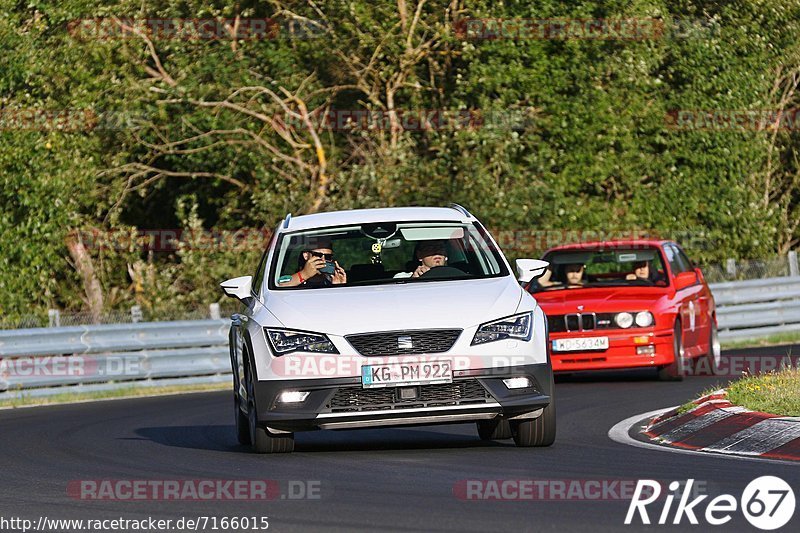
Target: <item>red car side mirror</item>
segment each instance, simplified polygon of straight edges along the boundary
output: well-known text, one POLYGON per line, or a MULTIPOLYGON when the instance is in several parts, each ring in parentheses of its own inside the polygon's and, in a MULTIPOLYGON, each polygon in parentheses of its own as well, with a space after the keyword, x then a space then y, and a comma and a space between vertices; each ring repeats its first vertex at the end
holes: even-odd
POLYGON ((674 279, 676 290, 679 290, 697 283, 698 281, 698 274, 694 271, 690 271, 686 272, 682 272, 676 275, 674 279))

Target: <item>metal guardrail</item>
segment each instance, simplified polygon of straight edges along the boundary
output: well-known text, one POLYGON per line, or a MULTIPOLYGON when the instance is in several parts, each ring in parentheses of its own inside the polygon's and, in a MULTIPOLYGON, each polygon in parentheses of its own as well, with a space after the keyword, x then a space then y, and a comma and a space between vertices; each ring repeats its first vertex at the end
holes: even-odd
MULTIPOLYGON (((68 392, 111 390, 133 385, 140 387, 164 385, 229 382, 230 378, 230 363, 228 351, 228 319, 95 325, 8 330, 0 330, 0 400, 22 396, 44 396, 68 392)), ((800 331, 800 277, 781 277, 755 280, 718 283, 709 285, 715 297, 721 340, 733 340, 756 338, 789 331, 800 331)))
POLYGON ((787 332, 800 331, 800 277, 778 277, 753 280, 709 284, 717 306, 717 315, 720 331, 719 335, 721 340, 739 340, 757 338, 787 332))
POLYGON ((129 386, 173 385, 183 383, 212 383, 230 380, 230 361, 228 351, 228 320, 198 320, 192 321, 160 322, 28 329, 0 331, 0 399, 17 397, 21 395, 40 396, 76 391, 104 390, 129 386))

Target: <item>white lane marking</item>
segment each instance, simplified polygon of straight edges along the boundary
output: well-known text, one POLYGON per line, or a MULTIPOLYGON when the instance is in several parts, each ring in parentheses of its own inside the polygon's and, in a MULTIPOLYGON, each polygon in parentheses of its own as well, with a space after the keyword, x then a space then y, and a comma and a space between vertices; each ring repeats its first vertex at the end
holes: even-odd
POLYGON ((677 407, 674 406, 632 416, 617 423, 608 431, 608 437, 615 442, 634 447, 672 453, 697 455, 707 458, 756 462, 766 462, 789 465, 797 467, 800 463, 794 461, 780 460, 762 457, 753 457, 738 455, 709 452, 679 448, 640 441, 629 436, 628 432, 633 426, 642 422, 647 419, 657 416, 677 407))
POLYGON ((691 420, 684 424, 673 429, 657 437, 662 440, 670 443, 680 441, 699 430, 709 426, 719 421, 733 416, 734 413, 724 411, 715 409, 691 420))
POLYGON ((723 453, 737 453, 749 455, 760 455, 771 451, 795 439, 800 437, 800 423, 786 420, 766 419, 725 438, 705 448, 705 450, 723 453))

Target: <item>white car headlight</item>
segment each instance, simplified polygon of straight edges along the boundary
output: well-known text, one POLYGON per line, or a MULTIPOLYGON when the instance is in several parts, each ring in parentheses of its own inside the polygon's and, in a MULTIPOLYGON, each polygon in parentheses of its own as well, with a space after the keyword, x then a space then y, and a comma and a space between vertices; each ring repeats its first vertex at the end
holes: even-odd
POLYGON ((317 353, 327 353, 338 354, 338 351, 326 335, 318 333, 272 328, 264 328, 268 340, 273 351, 276 356, 285 355, 297 351, 317 353))
POLYGON ((625 329, 629 328, 633 325, 634 319, 632 314, 627 312, 620 312, 615 317, 615 321, 617 325, 621 328, 625 329))
POLYGON ((532 312, 522 313, 483 324, 479 327, 472 341, 471 345, 481 344, 506 339, 511 339, 530 340, 532 331, 532 312))
POLYGON ((637 326, 642 327, 646 327, 650 326, 654 323, 654 319, 653 314, 647 311, 643 311, 636 314, 635 318, 635 322, 637 326))

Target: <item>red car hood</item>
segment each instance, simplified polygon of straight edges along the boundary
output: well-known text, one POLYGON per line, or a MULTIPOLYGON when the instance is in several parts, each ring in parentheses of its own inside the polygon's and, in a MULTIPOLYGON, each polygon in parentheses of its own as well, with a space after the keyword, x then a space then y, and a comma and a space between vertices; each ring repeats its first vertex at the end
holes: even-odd
POLYGON ((533 295, 546 314, 555 315, 577 312, 579 305, 583 306, 582 312, 612 312, 653 310, 661 300, 668 298, 670 288, 654 287, 600 287, 602 288, 565 289, 537 292, 533 295))

